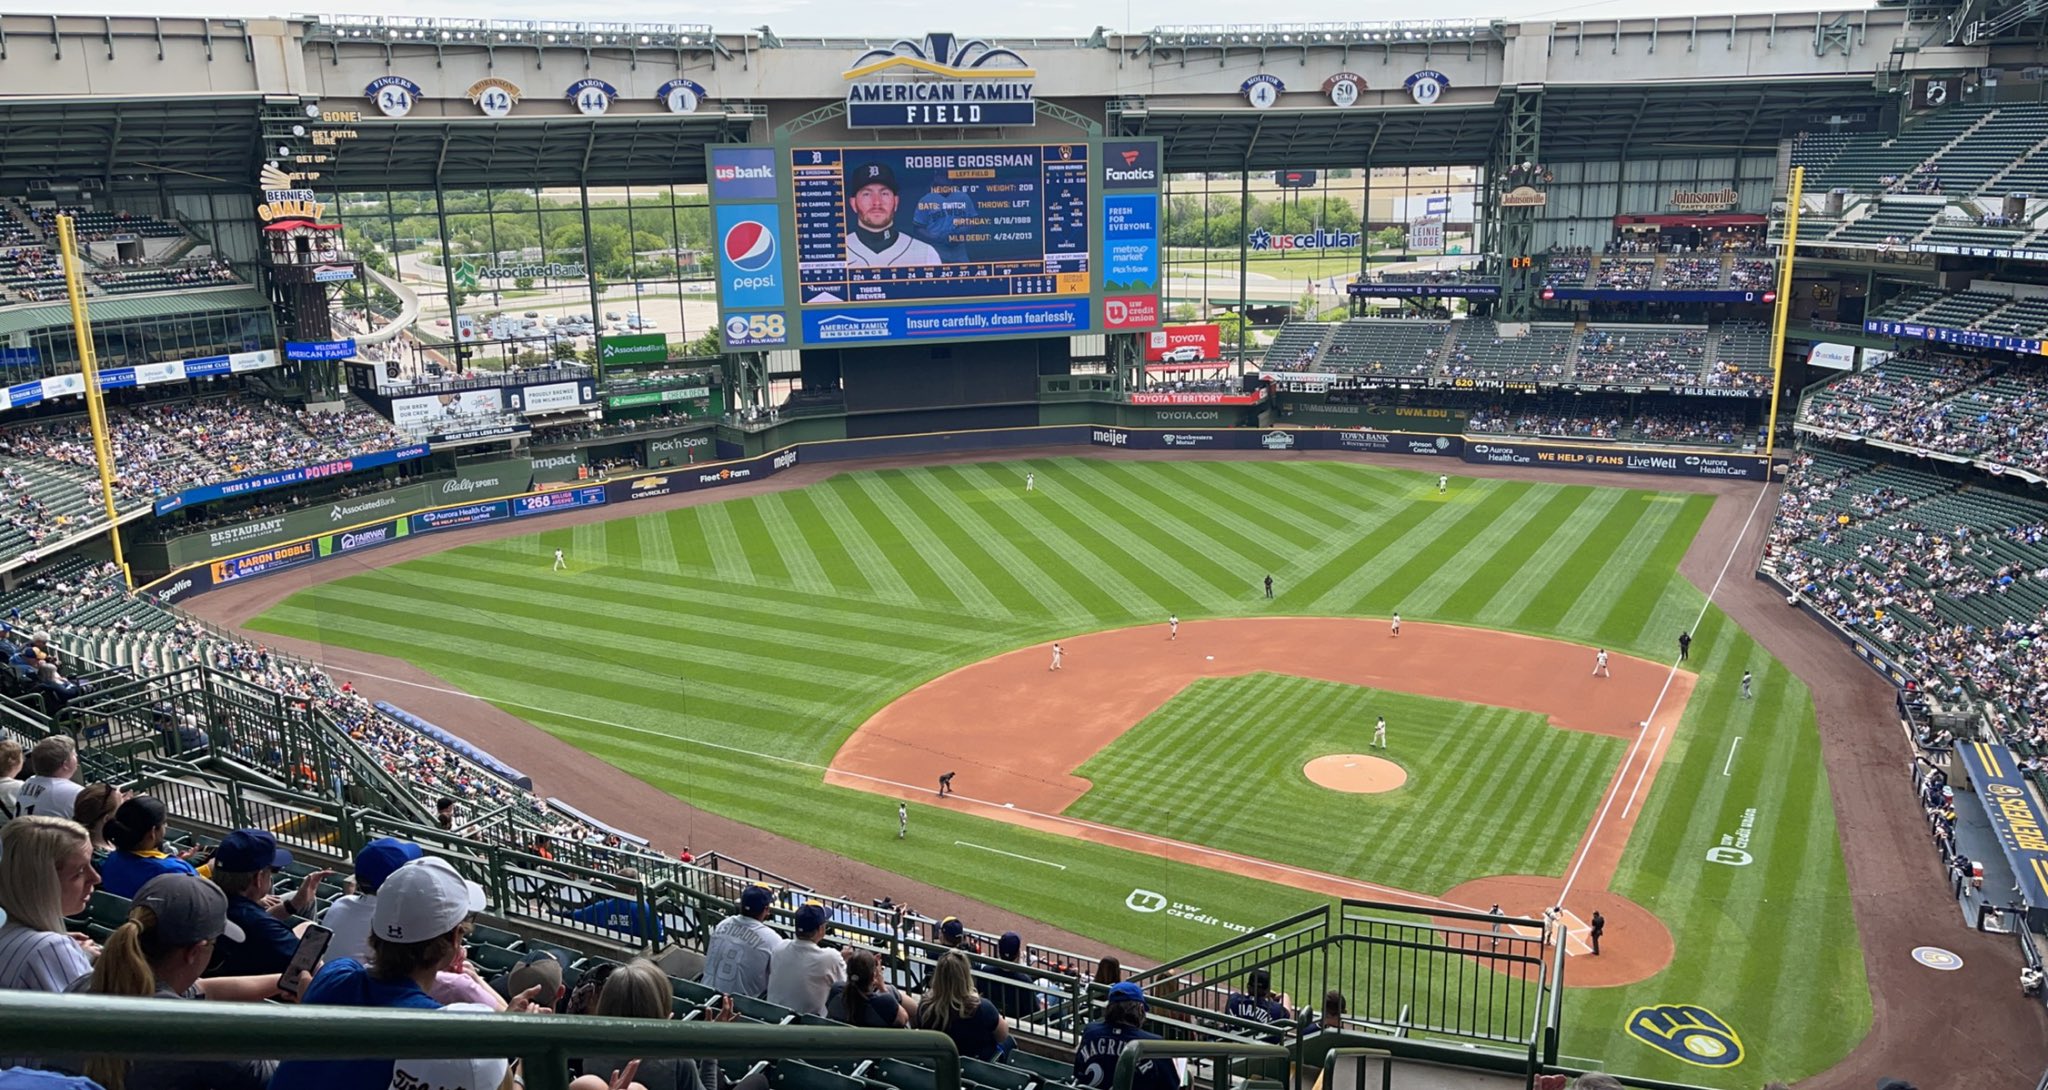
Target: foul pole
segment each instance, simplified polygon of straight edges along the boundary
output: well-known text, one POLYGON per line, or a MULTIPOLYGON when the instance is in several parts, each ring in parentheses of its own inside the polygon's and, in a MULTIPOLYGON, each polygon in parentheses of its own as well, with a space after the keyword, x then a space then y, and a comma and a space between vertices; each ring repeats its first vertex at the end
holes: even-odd
POLYGON ((1803 192, 1804 167, 1793 167, 1790 174, 1786 211, 1785 230, 1777 275, 1777 296, 1771 342, 1772 361, 1772 388, 1765 449, 1767 481, 1774 451, 1782 382, 1786 333, 1792 296, 1794 256, 1796 252, 1800 206, 1803 192))
POLYGON ((59 249, 85 389, 85 395, 105 513, 108 519, 113 558, 127 588, 133 590, 132 576, 124 557, 114 495, 112 458, 85 289, 77 253, 73 218, 68 215, 58 215, 57 222, 59 249))

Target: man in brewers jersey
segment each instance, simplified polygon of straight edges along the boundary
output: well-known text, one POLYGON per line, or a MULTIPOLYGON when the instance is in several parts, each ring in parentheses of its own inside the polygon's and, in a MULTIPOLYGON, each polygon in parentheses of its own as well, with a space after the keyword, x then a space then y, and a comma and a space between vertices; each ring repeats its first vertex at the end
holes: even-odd
POLYGON ((942 260, 932 246, 903 232, 896 223, 900 197, 898 182, 891 168, 884 163, 872 162, 854 168, 847 176, 846 187, 855 225, 846 238, 846 265, 851 266, 914 266, 940 264, 942 260))

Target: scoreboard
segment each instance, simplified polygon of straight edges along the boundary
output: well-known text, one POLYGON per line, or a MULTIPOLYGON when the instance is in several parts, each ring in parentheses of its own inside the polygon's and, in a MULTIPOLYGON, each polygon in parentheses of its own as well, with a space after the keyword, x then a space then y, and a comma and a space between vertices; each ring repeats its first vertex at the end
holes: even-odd
POLYGON ((717 244, 721 322, 727 350, 1058 335, 1156 327, 1159 278, 1157 140, 1095 140, 1060 143, 965 145, 714 146, 707 148, 717 244))

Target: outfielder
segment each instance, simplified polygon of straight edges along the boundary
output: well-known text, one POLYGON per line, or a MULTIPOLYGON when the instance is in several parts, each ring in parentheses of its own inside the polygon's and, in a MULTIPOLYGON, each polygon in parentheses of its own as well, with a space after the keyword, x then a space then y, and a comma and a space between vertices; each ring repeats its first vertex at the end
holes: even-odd
POLYGON ((1608 652, 1603 648, 1598 650, 1596 657, 1596 664, 1593 671, 1593 676, 1611 676, 1608 665, 1609 659, 1608 652))
POLYGON ((1035 472, 1027 472, 1026 485, 1026 491, 1031 492, 1035 490, 1035 472))
POLYGON ((566 570, 564 551, 558 547, 554 552, 553 571, 559 571, 566 570))
POLYGON ((1380 714, 1377 718, 1372 744, 1374 748, 1387 748, 1386 723, 1384 716, 1380 714))
POLYGON ((931 245, 905 234, 895 223, 900 197, 897 179, 888 165, 871 161, 858 167, 847 176, 846 187, 855 225, 845 238, 847 266, 854 267, 938 265, 942 259, 931 245))
POLYGON ((1438 494, 1441 495, 1445 494, 1447 490, 1448 478, 1447 474, 1440 474, 1438 485, 1438 494))
POLYGON ((899 840, 907 838, 907 806, 903 803, 899 801, 899 840))
POLYGON ((1179 622, 1176 614, 1170 614, 1169 619, 1169 641, 1176 640, 1179 622))
POLYGON ((1054 642, 1051 647, 1051 662, 1049 668, 1052 671, 1057 671, 1062 669, 1063 650, 1061 644, 1054 642))
POLYGON ((1741 689, 1741 698, 1746 700, 1753 699, 1752 686, 1752 673, 1746 669, 1740 681, 1741 689))

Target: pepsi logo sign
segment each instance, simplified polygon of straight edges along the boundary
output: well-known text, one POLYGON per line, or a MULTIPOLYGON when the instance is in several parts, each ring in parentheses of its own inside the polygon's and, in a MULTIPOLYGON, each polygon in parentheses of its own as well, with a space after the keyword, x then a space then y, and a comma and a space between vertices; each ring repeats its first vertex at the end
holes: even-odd
POLYGON ((744 220, 734 224, 726 233, 723 240, 724 258, 737 269, 744 272, 757 272, 767 268, 775 261, 777 248, 774 231, 767 225, 757 220, 744 220))

